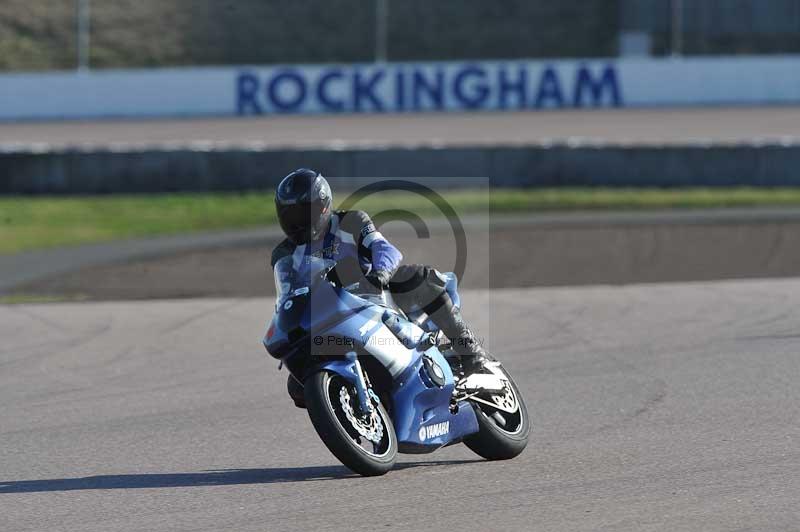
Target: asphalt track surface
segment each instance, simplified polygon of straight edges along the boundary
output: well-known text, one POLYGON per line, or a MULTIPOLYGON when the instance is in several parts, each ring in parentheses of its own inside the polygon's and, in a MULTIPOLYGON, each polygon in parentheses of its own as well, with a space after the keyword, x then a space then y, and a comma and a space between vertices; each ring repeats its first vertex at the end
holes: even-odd
POLYGON ((0 316, 0 530, 96 531, 405 529, 410 530, 797 530, 800 526, 800 405, 799 312, 800 280, 759 280, 613 287, 514 289, 464 293, 465 312, 518 381, 536 423, 528 449, 514 461, 485 463, 460 444, 429 455, 403 456, 395 471, 381 478, 359 479, 340 466, 317 438, 304 411, 293 408, 284 392, 285 376, 260 348, 259 339, 273 302, 266 298, 1 306, 0 316))
POLYGON ((439 145, 443 146, 520 145, 554 142, 633 144, 650 144, 796 142, 800 139, 800 107, 722 107, 716 108, 622 109, 507 112, 292 116, 274 116, 254 118, 226 118, 36 122, 0 123, 0 146, 9 149, 20 146, 38 149, 54 148, 152 145, 163 146, 192 144, 199 148, 215 145, 250 145, 261 148, 301 148, 306 147, 339 148, 350 147, 439 145))

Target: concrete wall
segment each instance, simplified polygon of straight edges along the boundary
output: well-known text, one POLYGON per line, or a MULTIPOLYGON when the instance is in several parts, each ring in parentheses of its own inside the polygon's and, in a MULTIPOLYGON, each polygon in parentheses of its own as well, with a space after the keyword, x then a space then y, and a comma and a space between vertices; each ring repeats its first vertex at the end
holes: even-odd
POLYGON ((264 189, 274 188, 278 179, 294 168, 308 166, 323 169, 328 176, 351 177, 353 186, 375 177, 451 177, 450 185, 463 184, 459 177, 490 177, 495 186, 710 186, 733 185, 766 186, 800 185, 800 145, 741 145, 725 146, 690 145, 669 147, 571 146, 531 146, 525 147, 305 150, 198 150, 188 149, 129 151, 13 151, 0 153, 0 194, 39 193, 54 194, 264 189))

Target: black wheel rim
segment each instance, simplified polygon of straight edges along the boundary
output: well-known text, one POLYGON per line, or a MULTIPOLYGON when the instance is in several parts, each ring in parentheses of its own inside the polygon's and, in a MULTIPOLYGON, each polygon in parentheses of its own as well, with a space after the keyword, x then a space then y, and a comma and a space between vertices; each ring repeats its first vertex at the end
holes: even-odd
POLYGON ((354 446, 371 457, 378 458, 386 456, 391 450, 392 446, 388 423, 378 408, 374 408, 371 416, 362 416, 358 414, 356 390, 354 386, 340 377, 333 376, 328 379, 325 389, 325 393, 328 406, 333 412, 339 424, 350 439, 354 446))
POLYGON ((516 410, 510 413, 502 409, 491 406, 482 402, 474 402, 482 414, 499 430, 510 435, 515 435, 521 433, 524 427, 525 421, 523 415, 523 406, 521 400, 517 391, 510 381, 506 381, 506 386, 503 396, 494 395, 491 400, 506 407, 516 403, 516 410))

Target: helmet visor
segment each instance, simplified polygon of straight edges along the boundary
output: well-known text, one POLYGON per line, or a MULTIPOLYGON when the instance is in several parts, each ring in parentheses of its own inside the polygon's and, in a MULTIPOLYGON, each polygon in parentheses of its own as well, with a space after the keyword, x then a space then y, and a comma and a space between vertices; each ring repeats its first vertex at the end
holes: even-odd
POLYGON ((325 229, 330 218, 330 211, 327 205, 320 202, 314 202, 280 206, 278 214, 281 227, 289 239, 296 244, 305 244, 319 237, 325 229))

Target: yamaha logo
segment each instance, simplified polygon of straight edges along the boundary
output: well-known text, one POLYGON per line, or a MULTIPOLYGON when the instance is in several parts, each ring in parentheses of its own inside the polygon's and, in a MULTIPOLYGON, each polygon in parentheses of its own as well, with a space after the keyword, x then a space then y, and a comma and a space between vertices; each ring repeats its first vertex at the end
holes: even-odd
POLYGON ((439 437, 445 435, 449 433, 449 421, 443 422, 421 427, 418 434, 420 441, 424 441, 428 439, 439 437))

